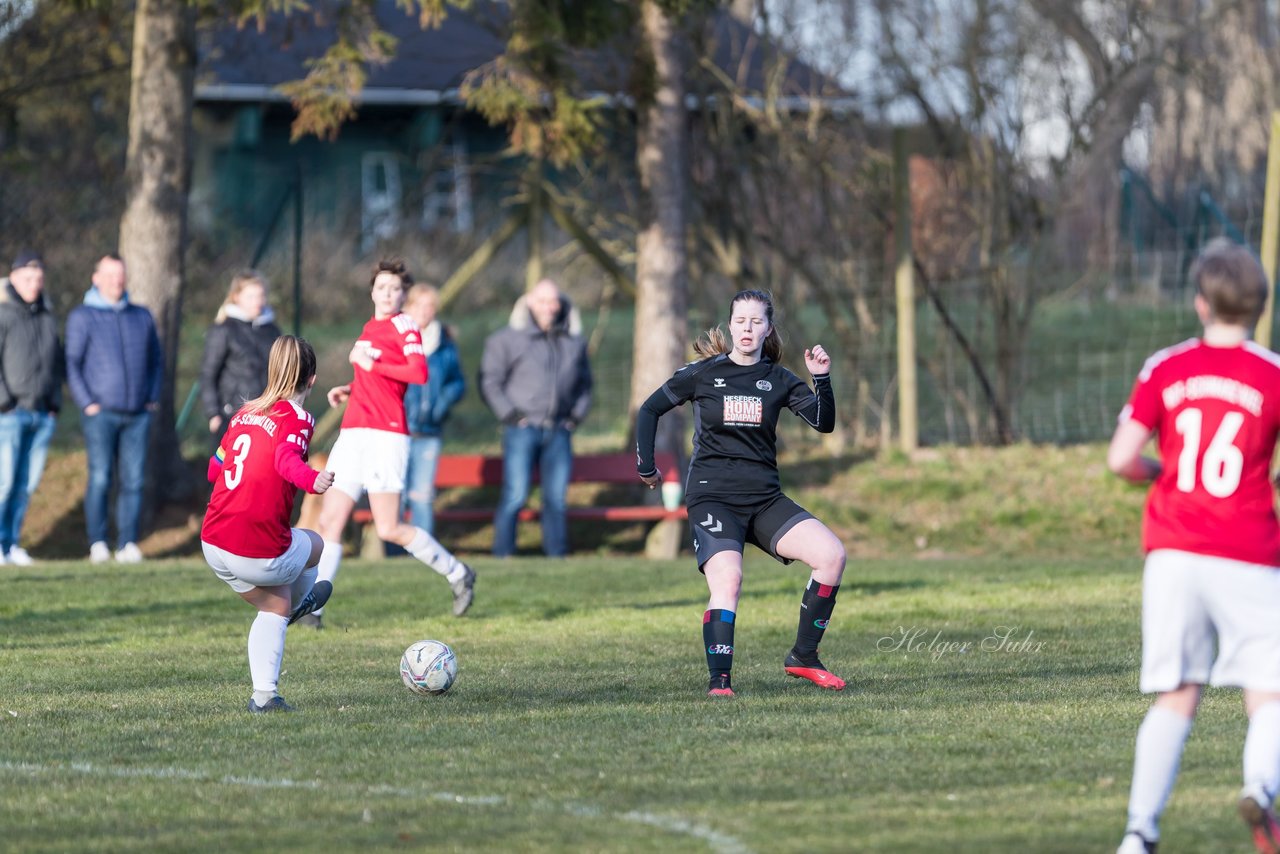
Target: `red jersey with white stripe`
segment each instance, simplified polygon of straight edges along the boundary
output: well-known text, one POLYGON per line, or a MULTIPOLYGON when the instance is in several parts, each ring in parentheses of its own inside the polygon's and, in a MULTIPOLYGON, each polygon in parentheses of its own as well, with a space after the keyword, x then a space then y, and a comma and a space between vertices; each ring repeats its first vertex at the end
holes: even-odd
POLYGON ((1143 525, 1144 550, 1173 549, 1280 567, 1280 525, 1276 516, 1270 466, 1280 426, 1280 356, 1250 341, 1234 347, 1214 347, 1194 338, 1154 354, 1146 361, 1120 419, 1130 418, 1156 433, 1163 471, 1150 490, 1143 525))
POLYGON ((427 382, 427 363, 419 331, 413 320, 407 314, 399 313, 387 319, 371 319, 366 323, 356 344, 367 348, 374 361, 372 372, 356 367, 346 411, 341 424, 341 428, 368 428, 403 434, 409 434, 404 405, 404 397, 409 384, 421 384, 427 382))
POLYGON ((203 541, 242 557, 259 558, 278 557, 289 548, 291 540, 290 524, 298 487, 312 490, 317 473, 304 464, 314 429, 314 418, 291 400, 278 401, 268 414, 251 414, 242 410, 233 417, 210 466, 210 478, 215 484, 201 531, 203 541))

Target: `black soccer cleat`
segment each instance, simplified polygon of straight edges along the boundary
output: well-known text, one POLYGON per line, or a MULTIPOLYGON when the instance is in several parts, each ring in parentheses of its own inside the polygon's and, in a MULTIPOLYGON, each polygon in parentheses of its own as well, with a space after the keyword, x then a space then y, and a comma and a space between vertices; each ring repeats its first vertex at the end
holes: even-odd
MULTIPOLYGON (((331 581, 317 581, 289 616, 288 625, 291 625, 325 605, 330 597, 333 589, 331 581)), ((307 620, 306 624, 318 628, 323 627, 317 615, 314 621, 307 620)))
POLYGON ((1121 844, 1118 848, 1116 854, 1156 854, 1159 843, 1147 839, 1135 831, 1129 831, 1123 838, 1121 844))
POLYGON ((711 675, 709 682, 708 696, 724 696, 731 697, 736 695, 731 686, 730 675, 726 673, 711 675))
POLYGON ((454 582, 449 582, 453 595, 453 603, 452 612, 454 616, 463 616, 471 605, 474 597, 474 589, 476 574, 468 565, 462 564, 465 573, 463 577, 454 582))
POLYGON ((262 706, 258 705, 251 696, 248 702, 248 712, 256 714, 261 714, 281 712, 292 712, 296 709, 290 705, 280 696, 278 694, 262 706))

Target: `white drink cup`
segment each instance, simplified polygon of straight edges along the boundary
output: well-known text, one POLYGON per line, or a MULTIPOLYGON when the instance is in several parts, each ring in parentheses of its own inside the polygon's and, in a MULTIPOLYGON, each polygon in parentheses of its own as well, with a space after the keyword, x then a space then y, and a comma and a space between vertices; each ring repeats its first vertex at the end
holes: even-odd
POLYGON ((683 490, 679 481, 673 480, 664 480, 661 484, 661 495, 664 508, 668 511, 674 511, 679 508, 683 497, 683 490))

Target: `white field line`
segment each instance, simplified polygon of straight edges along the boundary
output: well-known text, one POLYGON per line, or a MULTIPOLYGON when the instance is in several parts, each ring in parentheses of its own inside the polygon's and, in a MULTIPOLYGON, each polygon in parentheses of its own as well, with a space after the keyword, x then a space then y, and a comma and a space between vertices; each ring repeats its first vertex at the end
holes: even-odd
MULTIPOLYGON (((229 775, 218 777, 184 768, 103 766, 85 762, 72 762, 64 764, 43 764, 0 761, 0 771, 28 775, 48 775, 68 772, 101 777, 165 780, 171 779, 218 783, 224 785, 263 789, 351 789, 370 795, 417 798, 470 806, 495 806, 509 803, 509 798, 497 795, 469 796, 443 791, 385 785, 362 786, 349 784, 282 778, 272 779, 248 776, 229 775)), ((751 854, 751 850, 739 839, 706 826, 676 817, 636 811, 608 813, 595 806, 569 803, 552 806, 570 815, 586 818, 605 818, 650 826, 661 830, 702 840, 720 854, 751 854)), ((536 805, 543 806, 548 802, 539 800, 536 805)))

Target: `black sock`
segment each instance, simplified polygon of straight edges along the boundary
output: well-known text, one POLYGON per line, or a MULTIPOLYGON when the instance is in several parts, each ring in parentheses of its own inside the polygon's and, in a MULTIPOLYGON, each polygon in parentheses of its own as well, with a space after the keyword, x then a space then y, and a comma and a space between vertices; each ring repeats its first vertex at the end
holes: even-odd
POLYGON ((703 637, 709 672, 712 677, 720 674, 729 675, 732 666, 735 614, 732 610, 711 609, 704 612, 703 627, 703 637))
POLYGON ((811 578, 803 594, 794 652, 801 660, 816 659, 818 647, 822 639, 833 611, 839 586, 832 586, 820 584, 811 578))

